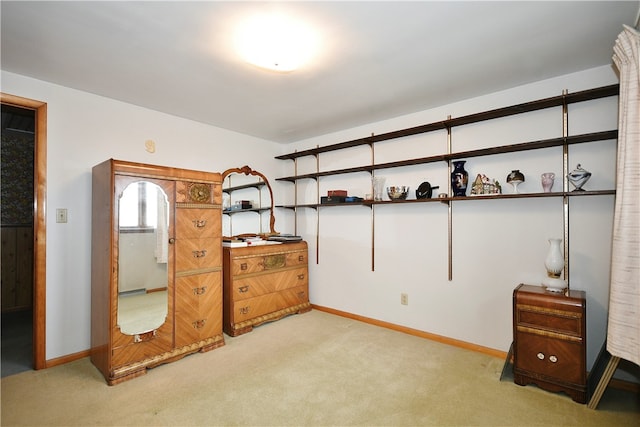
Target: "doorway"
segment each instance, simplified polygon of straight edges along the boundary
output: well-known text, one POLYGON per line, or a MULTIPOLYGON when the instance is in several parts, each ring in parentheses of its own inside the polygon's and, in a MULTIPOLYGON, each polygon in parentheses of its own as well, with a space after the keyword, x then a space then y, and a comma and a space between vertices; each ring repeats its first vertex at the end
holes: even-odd
MULTIPOLYGON (((28 180, 32 191, 20 202, 12 203, 10 207, 21 212, 8 214, 4 212, 7 200, 3 200, 3 221, 2 225, 3 237, 3 252, 5 243, 14 251, 16 263, 10 262, 6 266, 3 253, 2 275, 4 287, 5 277, 14 281, 9 291, 2 290, 2 341, 3 363, 5 354, 5 338, 11 338, 7 345, 21 346, 22 354, 17 347, 17 354, 12 357, 20 358, 7 366, 7 374, 17 373, 21 370, 46 368, 45 328, 46 324, 46 219, 45 215, 46 187, 46 106, 43 102, 0 93, 0 101, 2 109, 2 119, 3 155, 1 159, 3 169, 10 166, 9 155, 5 160, 5 136, 13 135, 15 140, 21 141, 31 149, 31 153, 23 153, 19 162, 29 161, 31 166, 23 166, 27 171, 21 179, 28 180), (5 234, 5 225, 10 226, 15 229, 5 234), (31 334, 31 339, 24 337, 25 334, 31 334), (5 122, 9 128, 5 130, 5 122), (31 144, 26 142, 31 138, 31 144)), ((5 376, 5 369, 3 365, 1 376, 5 376)))

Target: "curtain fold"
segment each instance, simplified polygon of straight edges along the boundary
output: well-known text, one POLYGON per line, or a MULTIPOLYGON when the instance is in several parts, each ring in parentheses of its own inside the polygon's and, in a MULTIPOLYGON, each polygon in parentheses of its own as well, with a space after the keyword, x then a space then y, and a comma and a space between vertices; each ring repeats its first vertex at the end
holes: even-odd
POLYGON ((607 349, 612 355, 640 365, 640 33, 626 24, 615 42, 613 60, 620 73, 620 82, 616 194, 611 262, 611 275, 607 340, 607 349))

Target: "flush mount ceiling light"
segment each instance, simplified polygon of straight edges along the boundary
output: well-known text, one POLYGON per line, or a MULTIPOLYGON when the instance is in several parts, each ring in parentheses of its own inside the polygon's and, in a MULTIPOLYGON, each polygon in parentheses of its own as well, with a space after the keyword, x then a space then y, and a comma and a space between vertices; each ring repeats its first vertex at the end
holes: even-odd
POLYGON ((244 60, 259 67, 280 72, 289 72, 297 69, 308 61, 313 55, 317 48, 317 36, 309 26, 289 16, 280 14, 254 15, 240 24, 235 37, 236 49, 244 60))

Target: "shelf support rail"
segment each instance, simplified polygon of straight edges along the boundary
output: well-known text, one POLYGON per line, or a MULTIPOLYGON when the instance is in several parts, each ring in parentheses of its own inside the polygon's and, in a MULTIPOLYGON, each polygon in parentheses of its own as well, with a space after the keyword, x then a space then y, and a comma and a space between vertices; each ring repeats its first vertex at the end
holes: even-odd
POLYGON ((562 132, 564 140, 563 147, 563 190, 564 194, 563 199, 563 215, 564 261, 564 278, 567 284, 567 294, 570 288, 569 279, 569 250, 570 246, 569 241, 569 197, 567 196, 568 188, 568 178, 567 178, 569 171, 568 159, 569 155, 569 147, 566 139, 568 136, 568 105, 567 100, 568 90, 565 88, 562 92, 563 97, 562 110, 562 132))
MULTIPOLYGON (((448 207, 448 281, 452 281, 453 269, 453 258, 452 237, 453 231, 452 204, 449 200, 447 203, 448 207)), ((450 125, 446 125, 447 135, 447 152, 450 156, 452 152, 452 130, 450 125)), ((452 172, 451 165, 452 161, 450 158, 447 162, 448 166, 448 177, 450 177, 452 172)), ((448 179, 448 190, 447 194, 452 195, 452 186, 451 179, 448 179)), ((451 115, 447 115, 447 120, 451 121, 451 115)))
MULTIPOLYGON (((319 265, 319 258, 320 222, 320 211, 319 207, 316 207, 316 264, 319 265)), ((320 181, 317 176, 315 180, 316 183, 317 204, 320 204, 321 199, 320 192, 320 181)), ((315 153, 316 165, 316 173, 319 173, 319 153, 315 153)), ((316 145, 316 148, 319 148, 319 145, 316 145)))
MULTIPOLYGON (((371 212, 371 272, 375 271, 375 209, 372 202, 370 206, 371 212)), ((372 168, 370 172, 371 178, 371 191, 370 193, 373 198, 375 197, 374 179, 375 175, 375 170, 372 168)), ((371 154, 371 166, 375 165, 375 153, 374 142, 369 143, 371 154)), ((373 137, 375 133, 371 133, 371 137, 373 137)))

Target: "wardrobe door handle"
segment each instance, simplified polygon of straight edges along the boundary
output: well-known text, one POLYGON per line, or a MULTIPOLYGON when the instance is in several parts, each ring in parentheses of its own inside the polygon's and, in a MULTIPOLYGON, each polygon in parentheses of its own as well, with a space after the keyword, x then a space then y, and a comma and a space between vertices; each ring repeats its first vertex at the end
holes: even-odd
POLYGON ((175 238, 169 238, 168 243, 170 244, 174 244, 175 242, 175 238))

